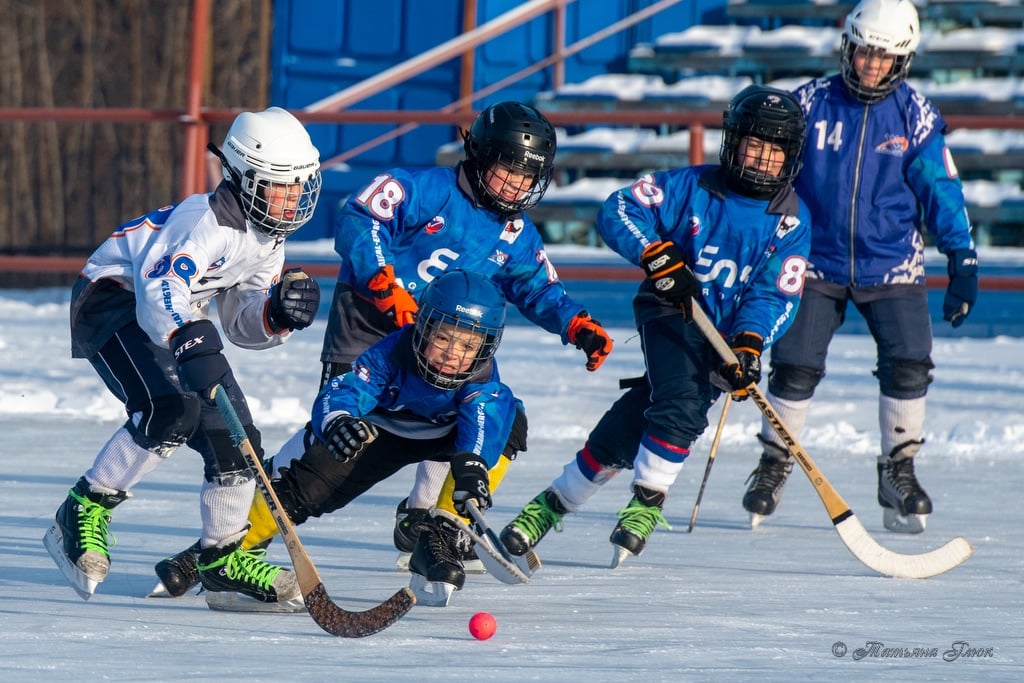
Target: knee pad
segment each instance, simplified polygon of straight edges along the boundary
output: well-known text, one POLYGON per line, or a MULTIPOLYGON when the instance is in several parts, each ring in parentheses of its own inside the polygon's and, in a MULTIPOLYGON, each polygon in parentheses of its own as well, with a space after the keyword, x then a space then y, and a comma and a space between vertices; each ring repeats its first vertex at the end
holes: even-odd
POLYGON ((200 411, 200 402, 194 394, 173 394, 156 397, 139 412, 134 414, 125 425, 134 442, 142 448, 165 457, 192 437, 199 423, 200 411))
POLYGON ((772 363, 769 379, 769 391, 775 396, 791 400, 804 400, 812 397, 815 389, 825 375, 825 371, 804 366, 800 366, 782 363, 772 363))
POLYGON ((929 356, 920 361, 905 359, 887 359, 879 361, 878 369, 874 373, 878 379, 881 393, 886 396, 898 399, 911 399, 926 396, 928 386, 932 381, 930 370, 935 367, 929 356))

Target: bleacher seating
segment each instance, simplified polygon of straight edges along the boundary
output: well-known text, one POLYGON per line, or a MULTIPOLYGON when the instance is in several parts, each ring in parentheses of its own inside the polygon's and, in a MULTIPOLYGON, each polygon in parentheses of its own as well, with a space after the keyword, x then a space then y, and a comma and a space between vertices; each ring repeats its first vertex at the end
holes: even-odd
MULTIPOLYGON (((730 0, 726 14, 733 23, 727 26, 698 26, 657 37, 653 43, 634 46, 627 61, 628 73, 602 75, 537 96, 536 105, 544 111, 560 111, 632 109, 722 111, 733 95, 752 81, 791 89, 811 78, 838 71, 841 20, 856 4, 839 0, 730 0)), ((946 117, 959 114, 1024 115, 1024 8, 1018 0, 955 2, 917 0, 924 36, 911 70, 911 84, 934 101, 946 117)), ((689 164, 689 132, 667 128, 587 128, 583 126, 560 132, 556 184, 530 214, 550 238, 589 244, 597 241, 588 227, 607 194, 647 171, 689 164)), ((1020 187, 1024 163, 1024 130, 953 130, 947 138, 965 183, 965 192, 979 243, 1024 245, 1024 194, 1020 187)), ((717 160, 720 131, 708 131, 705 141, 705 158, 717 160)), ((450 163, 461 156, 459 146, 439 150, 438 163, 450 163)))

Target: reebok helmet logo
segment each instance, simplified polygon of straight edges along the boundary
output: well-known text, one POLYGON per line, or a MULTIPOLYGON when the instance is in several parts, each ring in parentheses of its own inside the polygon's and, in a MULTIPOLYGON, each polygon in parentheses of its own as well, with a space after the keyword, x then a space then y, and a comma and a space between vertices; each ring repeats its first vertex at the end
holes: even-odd
POLYGON ((535 153, 531 151, 526 150, 524 155, 526 159, 532 159, 540 162, 545 163, 546 159, 545 155, 535 153))
POLYGON ((483 311, 478 307, 467 307, 460 304, 456 304, 456 311, 459 312, 464 313, 470 316, 478 319, 482 317, 483 311))

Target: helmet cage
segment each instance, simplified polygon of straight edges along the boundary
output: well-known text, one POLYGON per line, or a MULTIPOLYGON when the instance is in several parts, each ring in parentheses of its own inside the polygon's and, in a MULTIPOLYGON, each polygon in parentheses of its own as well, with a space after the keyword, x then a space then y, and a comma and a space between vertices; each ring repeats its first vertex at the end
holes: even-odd
POLYGON ((258 230, 274 238, 286 237, 310 220, 317 204, 322 184, 318 151, 301 123, 285 109, 271 107, 261 112, 244 112, 235 119, 225 138, 223 150, 210 145, 222 163, 224 178, 238 199, 247 219, 258 230))
POLYGON ((519 213, 536 206, 544 195, 552 179, 552 169, 556 146, 556 136, 553 127, 535 108, 516 102, 503 102, 489 107, 481 112, 468 131, 463 133, 466 161, 465 166, 478 201, 484 206, 503 214, 519 213), (532 177, 532 182, 518 183, 516 176, 532 177))
POLYGON ((914 53, 904 54, 894 54, 881 47, 860 45, 844 33, 841 45, 841 76, 847 88, 856 99, 865 103, 873 103, 883 99, 897 88, 906 78, 909 72, 914 53), (888 74, 880 80, 876 86, 869 86, 862 83, 854 65, 854 54, 859 47, 867 50, 867 59, 885 56, 893 57, 893 63, 888 74))
POLYGON ((420 297, 420 307, 412 333, 412 343, 419 376, 430 385, 447 390, 455 389, 469 380, 478 373, 493 359, 501 340, 505 319, 505 299, 495 285, 485 276, 455 269, 434 279, 420 297), (473 333, 480 342, 469 365, 454 373, 446 373, 432 363, 430 358, 444 357, 465 360, 466 350, 461 346, 465 338, 464 332, 473 333))
POLYGON ((785 91, 765 86, 749 86, 736 96, 723 116, 724 133, 720 150, 720 162, 728 177, 730 186, 740 193, 757 198, 770 197, 787 185, 794 182, 802 167, 802 152, 805 139, 806 123, 801 109, 793 96, 785 91), (745 165, 741 148, 744 138, 756 138, 765 144, 759 157, 764 157, 774 145, 783 151, 785 158, 777 175, 773 175, 769 170, 745 165))
POLYGON ((921 36, 918 12, 911 0, 862 0, 850 13, 845 20, 841 46, 841 77, 854 98, 867 103, 879 101, 895 90, 907 77, 915 51, 920 44, 921 36), (863 84, 854 67, 854 57, 858 48, 862 48, 867 58, 891 57, 894 61, 888 73, 874 86, 863 84))

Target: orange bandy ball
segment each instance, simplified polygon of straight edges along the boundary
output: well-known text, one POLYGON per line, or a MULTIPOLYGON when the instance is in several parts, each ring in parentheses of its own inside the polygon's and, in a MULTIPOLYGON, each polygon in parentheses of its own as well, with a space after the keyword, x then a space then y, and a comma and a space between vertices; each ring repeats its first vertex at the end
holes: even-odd
POLYGON ((496 622, 494 618, 490 613, 484 612, 479 612, 471 617, 469 624, 469 630, 472 636, 479 640, 486 640, 493 636, 496 631, 496 622))

